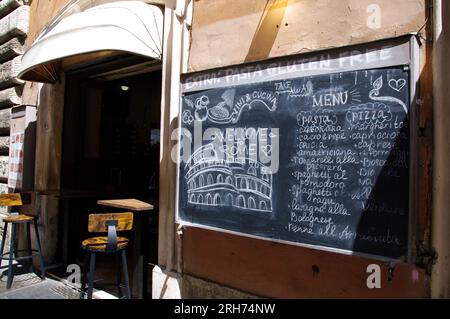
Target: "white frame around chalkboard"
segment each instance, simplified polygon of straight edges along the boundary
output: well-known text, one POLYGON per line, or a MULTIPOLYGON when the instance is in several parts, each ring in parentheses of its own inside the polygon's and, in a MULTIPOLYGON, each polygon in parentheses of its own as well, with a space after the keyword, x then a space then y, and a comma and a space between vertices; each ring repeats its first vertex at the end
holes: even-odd
MULTIPOLYGON (((239 85, 301 77, 363 70, 368 69, 377 69, 391 67, 403 67, 409 71, 410 77, 410 97, 409 120, 410 135, 409 156, 409 172, 408 251, 407 260, 399 259, 318 245, 314 245, 284 240, 269 238, 191 222, 183 220, 179 217, 179 184, 180 158, 177 163, 176 184, 175 222, 184 227, 193 227, 256 239, 337 253, 374 259, 386 262, 391 265, 402 262, 414 263, 416 256, 415 248, 417 228, 417 221, 418 167, 418 105, 420 62, 420 45, 416 34, 410 34, 405 36, 330 50, 318 51, 300 55, 282 57, 261 62, 232 66, 193 73, 183 74, 181 82, 179 108, 181 110, 183 94, 210 89, 239 85), (352 66, 343 66, 325 70, 300 70, 288 71, 287 66, 298 61, 298 65, 317 61, 316 57, 328 54, 334 58, 337 64, 340 57, 350 57, 358 52, 367 54, 387 49, 392 50, 393 56, 385 61, 375 61, 371 63, 362 63, 355 59, 352 66), (261 70, 273 70, 278 70, 270 76, 257 76, 261 70), (227 76, 231 74, 247 74, 236 81, 236 77, 227 76), (258 66, 258 71, 255 71, 255 66, 258 66)), ((178 127, 181 127, 181 111, 178 118, 178 127)), ((177 152, 180 156, 180 148, 177 152)))

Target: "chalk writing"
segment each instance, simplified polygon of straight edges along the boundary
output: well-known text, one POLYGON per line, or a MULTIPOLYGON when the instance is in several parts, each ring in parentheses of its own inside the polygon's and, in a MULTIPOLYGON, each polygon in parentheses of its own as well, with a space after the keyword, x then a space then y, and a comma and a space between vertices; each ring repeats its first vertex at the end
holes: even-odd
POLYGON ((288 65, 282 65, 276 62, 262 69, 258 65, 226 70, 226 74, 208 74, 212 78, 198 79, 187 85, 203 87, 205 81, 243 82, 247 84, 202 90, 184 95, 180 122, 194 135, 192 121, 201 121, 207 130, 218 126, 222 132, 217 139, 196 149, 185 165, 180 168, 180 191, 179 204, 183 218, 194 222, 258 236, 395 258, 402 258, 407 253, 409 188, 409 74, 401 67, 370 69, 271 80, 272 76, 315 68, 323 69, 363 64, 371 60, 388 60, 392 57, 389 49, 371 52, 349 52, 331 60, 325 56, 288 65), (275 171, 261 161, 254 158, 257 153, 263 157, 279 154, 279 169, 275 171), (233 129, 241 140, 265 140, 258 148, 228 138, 227 133, 233 129), (226 156, 204 156, 218 143, 223 146, 218 150, 226 156), (254 77, 267 77, 265 82, 250 83, 254 77), (276 137, 279 145, 267 142, 276 137))

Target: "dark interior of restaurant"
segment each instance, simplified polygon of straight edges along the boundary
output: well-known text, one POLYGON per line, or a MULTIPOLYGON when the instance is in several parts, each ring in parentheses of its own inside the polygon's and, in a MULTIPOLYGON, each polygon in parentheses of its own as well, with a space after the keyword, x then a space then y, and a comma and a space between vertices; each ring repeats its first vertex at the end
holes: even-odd
MULTIPOLYGON (((154 205, 154 210, 140 213, 147 214, 142 232, 145 242, 142 246, 148 259, 146 265, 144 278, 147 298, 151 293, 151 264, 157 264, 157 259, 160 137, 161 70, 130 76, 110 79, 96 76, 101 71, 89 68, 83 72, 67 73, 66 84, 62 144, 61 177, 59 209, 60 213, 58 232, 58 255, 64 264, 74 264, 83 265, 85 253, 81 247, 81 241, 93 235, 88 233, 88 215, 93 213, 122 212, 127 210, 100 206, 96 201, 104 199, 135 198, 154 205)), ((114 256, 99 256, 96 271, 96 288, 115 294, 113 286, 116 270, 114 256)), ((133 239, 133 233, 136 228, 119 235, 133 239)), ((130 270, 131 282, 133 275, 130 270)))

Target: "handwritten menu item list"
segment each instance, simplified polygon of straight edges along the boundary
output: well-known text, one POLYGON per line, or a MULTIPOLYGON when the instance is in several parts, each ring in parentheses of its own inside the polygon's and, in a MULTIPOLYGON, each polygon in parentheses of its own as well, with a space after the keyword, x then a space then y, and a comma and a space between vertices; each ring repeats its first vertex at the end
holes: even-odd
POLYGON ((179 216, 184 221, 261 237, 350 252, 355 252, 395 259, 406 257, 408 248, 409 158, 409 74, 402 66, 313 76, 206 90, 183 95, 181 125, 194 135, 194 122, 202 122, 202 134, 209 128, 218 128, 222 133, 224 158, 203 157, 205 150, 214 150, 213 144, 205 140, 179 168, 179 216), (258 145, 252 147, 245 139, 242 153, 233 152, 242 141, 229 138, 229 133, 243 130, 245 137, 250 138, 249 129, 257 136, 258 145), (269 155, 278 160, 277 166, 252 157, 255 153, 269 155), (230 140, 237 144, 230 147, 230 140))

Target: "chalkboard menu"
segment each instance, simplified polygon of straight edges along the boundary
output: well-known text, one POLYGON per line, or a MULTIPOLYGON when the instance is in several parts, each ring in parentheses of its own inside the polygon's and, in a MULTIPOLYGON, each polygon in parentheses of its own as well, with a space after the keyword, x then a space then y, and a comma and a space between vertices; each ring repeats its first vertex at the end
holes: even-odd
POLYGON ((209 89, 184 93, 182 97, 180 119, 182 134, 180 157, 184 160, 179 164, 178 218, 184 222, 232 231, 254 236, 346 252, 353 252, 395 259, 405 257, 408 251, 410 134, 409 126, 410 80, 409 69, 402 66, 329 73, 209 89))

